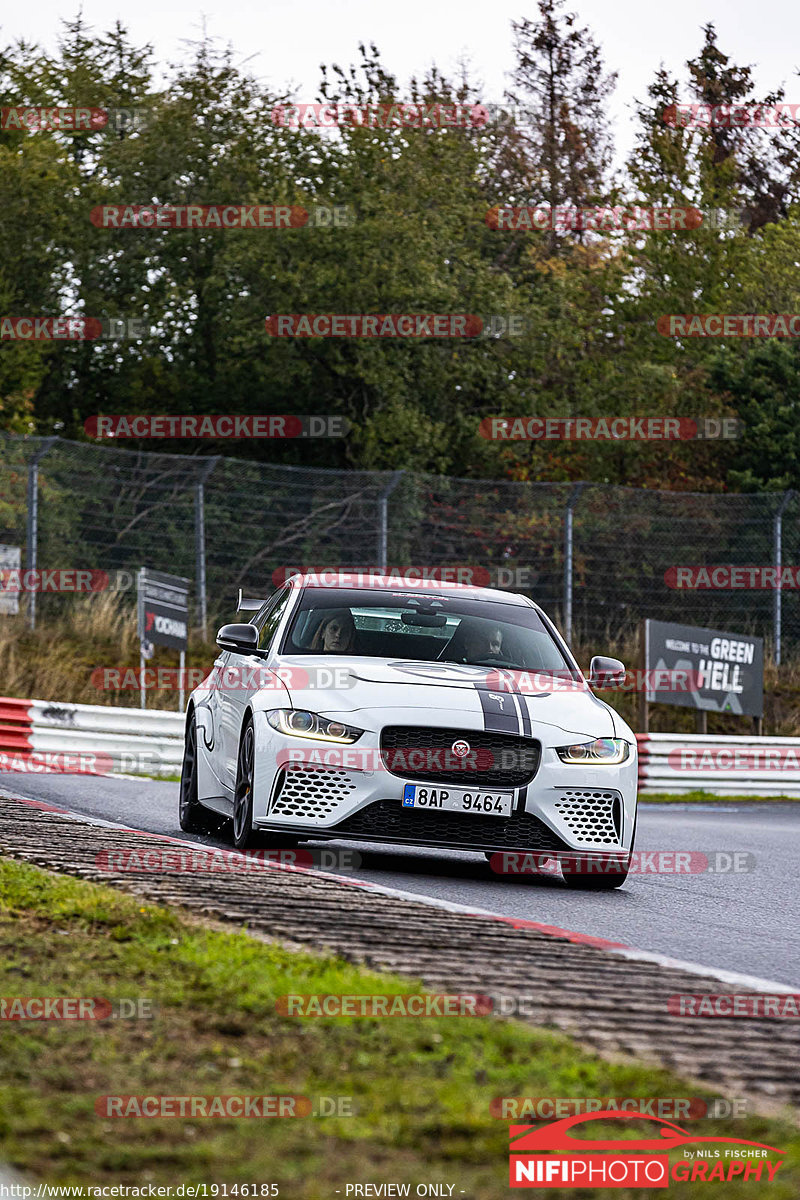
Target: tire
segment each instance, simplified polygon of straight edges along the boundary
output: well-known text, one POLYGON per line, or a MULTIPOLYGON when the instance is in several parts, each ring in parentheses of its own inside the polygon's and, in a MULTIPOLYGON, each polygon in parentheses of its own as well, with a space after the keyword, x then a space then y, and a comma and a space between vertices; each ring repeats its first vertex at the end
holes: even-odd
POLYGON ((252 718, 248 717, 243 728, 238 757, 232 821, 234 846, 241 850, 253 848, 288 849, 298 846, 298 837, 254 830, 252 822, 253 810, 253 795, 255 760, 255 737, 252 718))
POLYGON ((248 717, 244 725, 239 747, 233 806, 233 844, 238 849, 245 849, 254 846, 256 842, 252 824, 255 757, 255 739, 252 719, 248 717))
POLYGON ((636 823, 638 819, 638 808, 637 810, 627 863, 623 870, 608 872, 602 874, 593 872, 589 873, 562 871, 564 882, 569 888, 592 891, 614 890, 624 884, 627 878, 635 842, 636 830, 636 823))
POLYGON ((197 730, 193 710, 187 722, 179 795, 179 822, 181 830, 191 833, 207 832, 211 827, 213 819, 212 814, 198 801, 197 752, 197 730))
POLYGON ((612 890, 621 886, 627 880, 628 870, 603 874, 574 872, 576 873, 562 872, 564 881, 568 888, 591 891, 599 891, 612 890))

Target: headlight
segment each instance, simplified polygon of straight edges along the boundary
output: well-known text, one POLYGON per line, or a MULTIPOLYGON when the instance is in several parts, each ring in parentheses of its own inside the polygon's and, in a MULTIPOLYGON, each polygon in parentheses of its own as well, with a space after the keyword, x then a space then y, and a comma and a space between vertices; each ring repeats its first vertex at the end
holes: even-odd
POLYGON ((630 749, 629 743, 622 739, 612 738, 602 738, 590 742, 557 748, 556 752, 564 763, 592 765, 599 764, 616 765, 622 763, 629 757, 630 749))
POLYGON ((363 730, 346 725, 341 722, 327 719, 317 714, 301 710, 283 710, 272 710, 267 715, 268 722, 276 730, 288 735, 345 744, 354 743, 362 735, 363 730))

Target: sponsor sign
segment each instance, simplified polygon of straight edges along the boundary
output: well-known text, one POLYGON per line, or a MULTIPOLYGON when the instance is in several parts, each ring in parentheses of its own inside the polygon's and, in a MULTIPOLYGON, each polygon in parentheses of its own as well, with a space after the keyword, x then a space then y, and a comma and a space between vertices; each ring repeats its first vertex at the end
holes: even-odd
MULTIPOLYGON (((8 571, 17 572, 21 571, 21 547, 0 544, 0 574, 4 578, 8 571)), ((16 615, 19 611, 19 592, 0 589, 0 613, 16 615)))
POLYGON ((688 671, 697 684, 692 690, 669 690, 657 687, 658 675, 652 676, 653 686, 646 691, 646 701, 672 704, 703 710, 761 717, 763 713, 763 638, 648 619, 645 623, 645 671, 688 671))
POLYGON ((188 648, 188 579, 142 568, 137 576, 138 600, 138 619, 139 639, 142 644, 160 645, 184 651, 188 648))

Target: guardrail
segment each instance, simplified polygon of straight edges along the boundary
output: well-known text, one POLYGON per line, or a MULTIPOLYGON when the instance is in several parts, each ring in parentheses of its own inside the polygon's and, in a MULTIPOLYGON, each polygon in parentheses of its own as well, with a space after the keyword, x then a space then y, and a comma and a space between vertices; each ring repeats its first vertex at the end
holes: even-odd
MULTIPOLYGON (((0 697, 0 780, 4 771, 152 775, 180 773, 185 719, 182 713, 0 697)), ((727 736, 652 733, 639 735, 639 793, 681 793, 702 790, 719 795, 787 795, 800 798, 800 738, 727 736)))
POLYGON ((786 795, 800 799, 800 738, 776 737, 728 736, 652 733, 636 735, 639 746, 639 793, 682 793, 701 790, 720 795, 786 795))
POLYGON ((0 697, 0 772, 14 770, 33 773, 62 772, 66 773, 159 775, 179 773, 182 761, 185 718, 183 714, 165 711, 51 702, 0 697))

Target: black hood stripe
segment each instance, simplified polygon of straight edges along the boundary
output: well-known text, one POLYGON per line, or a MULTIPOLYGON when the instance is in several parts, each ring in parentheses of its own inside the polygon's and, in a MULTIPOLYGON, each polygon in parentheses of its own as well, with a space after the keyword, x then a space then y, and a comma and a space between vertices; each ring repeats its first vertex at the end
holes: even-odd
MULTIPOLYGON (((531 737, 532 733, 532 726, 528 706, 527 697, 521 693, 517 691, 516 694, 520 708, 523 736, 527 737, 531 737)), ((520 789, 517 801, 517 811, 523 813, 525 812, 528 787, 527 785, 520 789)))
MULTIPOLYGON (((530 737, 532 730, 531 722, 526 700, 516 687, 516 682, 511 672, 501 671, 501 677, 508 686, 499 690, 491 688, 485 680, 476 682, 475 686, 481 702, 484 718, 485 731, 505 733, 530 737)), ((518 812, 525 812, 528 787, 524 786, 515 790, 517 794, 515 807, 518 812)))
MULTIPOLYGON (((512 689, 513 697, 517 705, 520 719, 520 732, 525 737, 532 737, 532 724, 528 707, 527 697, 518 688, 516 678, 512 671, 504 673, 512 689)), ((518 789, 516 805, 516 810, 521 813, 525 813, 528 790, 528 784, 518 789)))
POLYGON ((521 725, 515 700, 512 694, 506 690, 491 689, 485 679, 475 683, 483 711, 485 731, 492 732, 507 733, 517 735, 521 732, 521 725))

